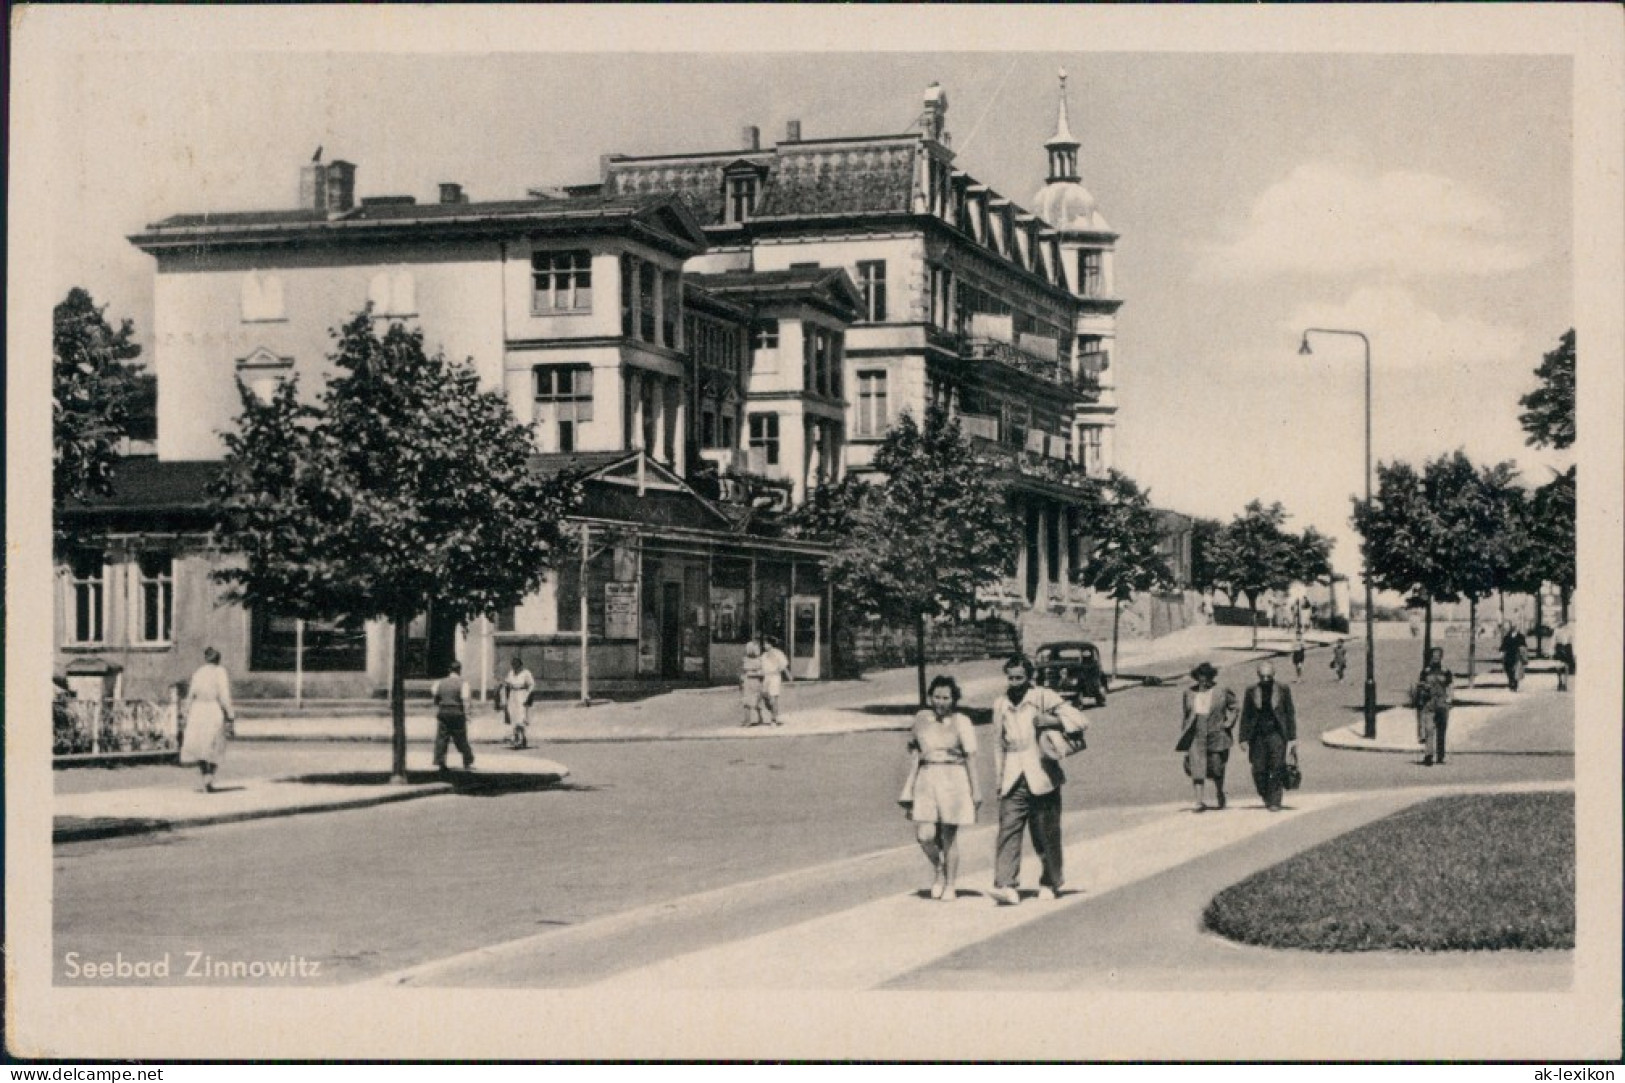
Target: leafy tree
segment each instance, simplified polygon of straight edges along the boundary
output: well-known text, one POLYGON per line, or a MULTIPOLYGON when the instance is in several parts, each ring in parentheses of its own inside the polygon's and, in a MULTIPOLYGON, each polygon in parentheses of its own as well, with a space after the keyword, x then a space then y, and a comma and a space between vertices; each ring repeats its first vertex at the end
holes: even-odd
POLYGON ((307 619, 341 617, 389 620, 394 627, 391 687, 393 781, 405 781, 405 673, 408 624, 431 608, 462 621, 519 602, 572 544, 560 526, 581 495, 577 477, 540 480, 526 465, 535 447, 528 429, 516 421, 502 393, 481 391, 473 367, 425 354, 422 333, 395 323, 380 337, 368 309, 334 332, 333 373, 313 404, 301 403, 296 382, 289 379, 264 403, 239 383, 242 409, 236 430, 225 435, 228 452, 212 491, 220 524, 216 541, 242 561, 215 574, 243 604, 307 619))
POLYGON ((1575 584, 1575 467, 1568 470, 1514 503, 1516 527, 1507 570, 1506 589, 1528 593, 1535 598, 1536 647, 1539 651, 1541 644, 1540 628, 1544 626, 1542 608, 1544 584, 1552 583, 1560 593, 1560 619, 1566 621, 1568 604, 1575 584))
POLYGON ((1468 675, 1471 682, 1476 671, 1477 603, 1496 589, 1509 564, 1508 551, 1513 542, 1515 526, 1513 506, 1516 471, 1511 462, 1478 468, 1461 450, 1428 463, 1423 479, 1425 496, 1437 515, 1437 581, 1443 594, 1468 598, 1470 619, 1468 675))
POLYGON ((1573 445, 1575 438, 1575 396, 1576 336, 1571 328, 1562 335, 1557 348, 1545 354, 1541 365, 1534 371, 1540 383, 1536 389, 1521 397, 1519 402, 1526 410, 1518 417, 1527 434, 1526 442, 1532 446, 1566 449, 1573 445))
POLYGON ((1204 594, 1216 589, 1217 585, 1211 555, 1224 526, 1217 519, 1197 518, 1192 522, 1190 584, 1191 588, 1204 594))
POLYGON ((1160 550, 1161 524, 1149 501, 1149 492, 1141 490, 1131 477, 1113 470, 1101 481, 1085 515, 1080 516, 1080 536, 1086 537, 1090 547, 1082 568, 1073 574, 1078 582, 1111 597, 1114 603, 1111 670, 1113 678, 1117 673, 1120 611, 1123 604, 1131 601, 1136 593, 1171 586, 1174 576, 1160 550))
POLYGON ((956 421, 934 406, 926 414, 923 427, 907 412, 899 418, 876 453, 873 464, 885 480, 872 484, 857 482, 833 487, 793 515, 790 526, 796 533, 833 539, 838 546, 829 565, 830 580, 857 611, 915 631, 920 703, 925 704, 927 621, 965 611, 975 604, 977 591, 1011 573, 1022 533, 1009 510, 1006 489, 978 459, 956 421))
POLYGON ((1315 579, 1329 573, 1330 541, 1311 528, 1302 535, 1293 535, 1283 528, 1288 515, 1279 502, 1267 505, 1256 499, 1220 531, 1208 550, 1213 583, 1235 599, 1239 594, 1247 599, 1253 631, 1253 647, 1257 645, 1257 601, 1264 592, 1286 589, 1293 581, 1315 579))
POLYGON ((1399 462, 1377 465, 1378 486, 1369 504, 1356 497, 1353 518, 1356 530, 1361 534, 1364 560, 1374 588, 1402 593, 1414 604, 1424 609, 1423 660, 1431 646, 1433 602, 1454 601, 1442 564, 1440 524, 1435 507, 1430 503, 1422 475, 1409 463, 1399 462))
POLYGON ((138 398, 143 375, 129 363, 141 354, 141 346, 133 341, 134 323, 125 318, 115 330, 105 317, 105 306, 98 307, 88 291, 75 286, 53 309, 53 476, 54 542, 62 549, 85 539, 68 536, 61 511, 67 501, 110 493, 120 442, 128 433, 132 402, 138 398))

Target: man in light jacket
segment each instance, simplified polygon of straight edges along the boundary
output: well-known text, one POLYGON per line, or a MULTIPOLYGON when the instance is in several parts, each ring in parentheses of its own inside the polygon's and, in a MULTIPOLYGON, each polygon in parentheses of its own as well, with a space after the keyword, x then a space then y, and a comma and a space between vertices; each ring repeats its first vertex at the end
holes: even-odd
POLYGON ((1064 884, 1060 789, 1066 779, 1057 759, 1047 756, 1039 738, 1040 730, 1058 724, 1066 733, 1081 736, 1088 726, 1084 714, 1056 692, 1033 684, 1034 664, 1023 655, 1011 656, 1005 667, 1007 690, 994 704, 995 764, 1000 798, 993 898, 1002 905, 1015 905, 1020 902, 1019 883, 1023 831, 1029 832, 1041 861, 1040 898, 1056 899, 1064 884))

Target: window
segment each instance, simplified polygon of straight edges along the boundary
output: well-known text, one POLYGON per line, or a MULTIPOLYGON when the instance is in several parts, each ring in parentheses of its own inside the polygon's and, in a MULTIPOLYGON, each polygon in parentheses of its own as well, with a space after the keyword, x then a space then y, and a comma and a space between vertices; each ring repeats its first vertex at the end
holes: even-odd
POLYGON ((138 577, 136 601, 136 642, 148 644, 170 643, 173 638, 173 558, 170 554, 144 553, 137 558, 138 577))
POLYGON ((655 301, 657 289, 658 269, 650 263, 640 263, 639 270, 638 307, 639 311, 639 337, 648 342, 655 342, 656 328, 656 306, 655 301))
POLYGON ((864 319, 869 322, 883 322, 886 318, 886 263, 882 259, 873 261, 860 261, 857 265, 859 284, 863 296, 864 312, 864 319))
POLYGON ((1108 367, 1109 359, 1103 336, 1086 335, 1078 337, 1077 346, 1081 375, 1087 383, 1097 380, 1100 374, 1108 367))
POLYGON ((733 448, 737 446, 737 420, 733 412, 725 412, 719 417, 720 427, 720 446, 724 448, 733 448))
POLYGON ((416 315, 415 284, 412 274, 406 271, 376 273, 369 282, 368 299, 373 317, 400 317, 416 315))
POLYGON ((1103 253, 1099 250, 1091 249, 1080 249, 1078 256, 1079 269, 1078 280, 1078 288, 1081 295, 1093 297, 1104 295, 1103 253))
POLYGON ((302 662, 299 656, 299 621, 291 618, 255 609, 252 614, 250 633, 250 669, 255 671, 286 672, 301 668, 307 672, 363 672, 366 668, 366 633, 363 621, 359 617, 304 621, 302 662))
POLYGON ((105 573, 102 554, 98 552, 82 552, 73 555, 70 560, 71 611, 68 622, 68 640, 74 644, 95 644, 104 641, 105 597, 105 573))
POLYGON ((663 293, 662 298, 663 307, 662 318, 662 344, 675 349, 679 346, 677 334, 681 310, 681 278, 678 272, 673 271, 662 274, 663 293))
POLYGON ((860 437, 877 437, 883 435, 889 424, 887 382, 888 374, 884 369, 857 372, 857 408, 855 434, 860 437))
POLYGON ((250 272, 243 281, 241 296, 241 318, 245 322, 280 321, 286 319, 282 281, 279 276, 250 272))
POLYGON ((945 330, 949 329, 949 324, 953 301, 952 276, 944 267, 930 266, 929 271, 930 309, 930 322, 932 326, 945 330))
POLYGON ((732 223, 743 223, 754 213, 758 189, 758 177, 752 173, 730 176, 727 183, 727 222, 732 223))
POLYGON ((752 350, 777 350, 779 346, 780 327, 778 320, 764 320, 752 325, 750 334, 751 338, 750 344, 752 350))
POLYGON ((591 269, 591 253, 585 250, 538 252, 532 256, 532 312, 541 315, 563 311, 588 311, 592 306, 591 269))
POLYGON ((779 461, 779 416, 773 413, 752 413, 749 417, 749 446, 753 453, 760 453, 763 463, 767 465, 777 465, 779 461))
POLYGON ((701 411, 700 442, 702 448, 708 449, 717 448, 717 416, 712 410, 706 409, 701 411))
POLYGON ((1082 464, 1089 475, 1096 475, 1104 469, 1103 448, 1103 428, 1099 426, 1085 426, 1080 429, 1082 464))
POLYGON ((620 260, 620 281, 621 329, 623 337, 633 335, 636 322, 634 290, 637 262, 632 256, 623 254, 620 260))
POLYGON ((586 365, 549 365, 535 367, 535 419, 543 436, 544 451, 573 452, 579 449, 581 433, 580 426, 592 420, 592 369, 586 365))

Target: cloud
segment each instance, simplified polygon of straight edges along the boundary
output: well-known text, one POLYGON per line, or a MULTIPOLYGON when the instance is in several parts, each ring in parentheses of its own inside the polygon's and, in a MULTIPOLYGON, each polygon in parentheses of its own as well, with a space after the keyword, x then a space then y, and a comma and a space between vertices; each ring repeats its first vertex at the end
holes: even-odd
POLYGON ((1405 171, 1361 175, 1331 164, 1312 163, 1301 166, 1259 195, 1238 237, 1203 251, 1198 263, 1208 275, 1223 279, 1253 279, 1285 274, 1339 275, 1380 273, 1402 279, 1443 275, 1487 276, 1518 270, 1533 263, 1536 255, 1518 243, 1507 215, 1498 204, 1443 176, 1405 171))
MULTIPOLYGON (((1422 304, 1409 290, 1399 286, 1362 287, 1340 303, 1307 302, 1299 305, 1283 326, 1283 337, 1296 343, 1302 330, 1309 327, 1358 329, 1371 338, 1374 369, 1478 372, 1501 371, 1510 363, 1523 363, 1530 355, 1520 330, 1486 321, 1469 313, 1445 316, 1422 304)), ((1357 354, 1358 346, 1353 340, 1341 346, 1327 336, 1314 336, 1310 345, 1317 353, 1345 349, 1357 354)))

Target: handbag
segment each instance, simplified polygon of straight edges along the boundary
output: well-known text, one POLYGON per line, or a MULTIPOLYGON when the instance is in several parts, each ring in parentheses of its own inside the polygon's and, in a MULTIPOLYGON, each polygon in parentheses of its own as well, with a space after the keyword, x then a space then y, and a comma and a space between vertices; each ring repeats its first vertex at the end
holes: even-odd
POLYGON ((1299 789, 1302 782, 1302 773, 1297 761, 1295 748, 1282 769, 1282 782, 1284 789, 1291 791, 1299 789))
POLYGON ((1065 731, 1058 729, 1044 729, 1038 733, 1038 743, 1041 755, 1045 758, 1058 761, 1087 749, 1085 734, 1080 731, 1065 731))

